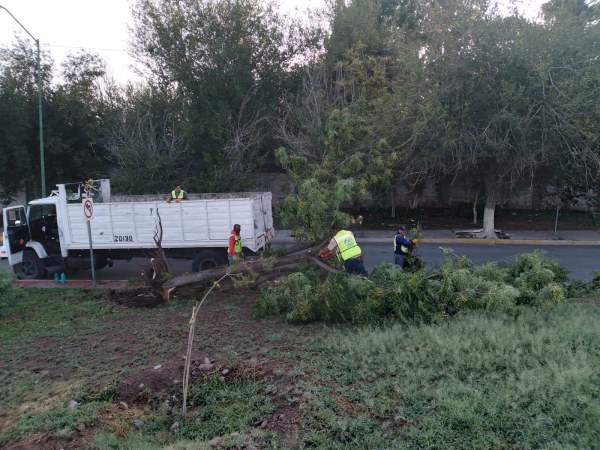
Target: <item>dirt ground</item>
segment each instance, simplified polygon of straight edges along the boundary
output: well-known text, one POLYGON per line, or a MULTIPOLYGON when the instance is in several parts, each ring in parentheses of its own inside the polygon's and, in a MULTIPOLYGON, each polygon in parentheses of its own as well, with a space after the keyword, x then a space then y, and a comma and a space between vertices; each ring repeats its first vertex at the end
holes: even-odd
MULTIPOLYGON (((53 352, 69 352, 71 358, 84 360, 90 358, 102 359, 101 355, 119 347, 127 347, 124 351, 111 356, 111 364, 115 367, 131 365, 131 370, 116 380, 116 396, 111 407, 103 411, 101 423, 110 425, 117 415, 140 413, 149 409, 148 392, 170 398, 171 407, 182 408, 182 384, 189 320, 194 300, 203 293, 203 287, 186 286, 179 291, 179 304, 188 299, 185 306, 166 307, 145 288, 140 286, 125 288, 119 285, 108 291, 85 291, 96 296, 98 300, 126 312, 126 316, 119 314, 112 319, 107 316, 106 333, 86 335, 83 342, 74 343, 67 337, 60 339, 40 338, 34 345, 47 349, 48 358, 30 358, 22 368, 42 375, 42 380, 67 381, 75 374, 65 371, 64 362, 52 357, 53 352), (164 357, 156 356, 156 351, 148 346, 148 335, 175 350, 164 357), (141 365, 131 362, 143 354, 152 355, 141 365), (130 319, 145 316, 143 320, 130 319), (96 351, 99 355, 89 356, 96 351), (125 404, 128 411, 122 411, 125 404)), ((306 340, 311 338, 318 329, 309 326, 294 328, 288 333, 281 323, 282 318, 256 319, 251 309, 259 294, 257 290, 237 289, 224 285, 223 290, 214 292, 202 305, 197 321, 192 356, 191 383, 209 374, 218 374, 228 381, 243 377, 264 381, 276 387, 272 400, 275 407, 274 412, 260 419, 254 426, 277 433, 283 442, 294 434, 302 416, 302 398, 298 397, 296 384, 298 376, 292 375, 297 364, 289 355, 306 340), (282 331, 279 338, 273 338, 273 330, 282 331), (290 397, 298 400, 290 402, 290 397)), ((79 430, 67 438, 54 436, 49 433, 33 436, 28 441, 6 442, 3 448, 25 450, 35 449, 90 448, 95 429, 79 430)), ((101 384, 110 380, 94 381, 101 384)))

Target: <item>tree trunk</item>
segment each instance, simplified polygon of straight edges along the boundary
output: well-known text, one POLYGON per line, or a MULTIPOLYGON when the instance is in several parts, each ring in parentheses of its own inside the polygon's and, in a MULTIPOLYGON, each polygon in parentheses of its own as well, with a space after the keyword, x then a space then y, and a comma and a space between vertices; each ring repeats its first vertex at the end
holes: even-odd
POLYGON ((554 233, 555 237, 557 234, 557 230, 559 217, 559 213, 561 204, 561 200, 559 195, 557 202, 556 213, 555 222, 554 233))
POLYGON ((497 190, 498 186, 494 179, 486 182, 486 196, 483 220, 483 230, 480 237, 491 239, 496 239, 495 228, 495 224, 494 220, 496 203, 497 190))
MULTIPOLYGON (((194 273, 189 273, 174 277, 162 284, 162 288, 161 295, 164 301, 168 301, 172 291, 178 287, 190 284, 221 278, 225 276, 233 277, 247 273, 256 273, 262 276, 273 273, 284 275, 291 269, 297 268, 301 263, 308 262, 314 264, 323 269, 336 274, 338 270, 327 265, 316 257, 319 251, 328 240, 310 248, 301 254, 289 255, 272 260, 264 259, 260 259, 230 266, 226 266, 194 273)), ((265 281, 259 278, 256 284, 258 285, 265 281)))

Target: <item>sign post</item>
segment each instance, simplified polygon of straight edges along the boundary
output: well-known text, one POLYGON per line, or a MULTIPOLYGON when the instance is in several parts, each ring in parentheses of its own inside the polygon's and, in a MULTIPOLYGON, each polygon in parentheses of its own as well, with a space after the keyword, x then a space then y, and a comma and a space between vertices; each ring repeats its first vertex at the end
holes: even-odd
POLYGON ((91 267, 93 283, 94 288, 96 286, 95 269, 91 230, 91 225, 90 223, 93 218, 94 207, 93 206, 93 201, 91 197, 83 199, 83 205, 84 219, 87 223, 88 237, 89 241, 90 255, 91 267))

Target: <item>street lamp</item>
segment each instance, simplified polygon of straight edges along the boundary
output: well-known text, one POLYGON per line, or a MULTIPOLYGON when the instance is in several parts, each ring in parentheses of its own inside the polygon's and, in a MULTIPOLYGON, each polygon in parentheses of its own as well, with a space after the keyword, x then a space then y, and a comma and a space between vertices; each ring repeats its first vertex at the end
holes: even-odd
POLYGON ((44 152, 43 125, 42 100, 42 83, 40 49, 40 45, 39 40, 34 37, 16 18, 8 9, 1 5, 0 4, 0 9, 4 9, 17 23, 35 42, 37 47, 37 74, 38 96, 39 120, 39 137, 41 177, 41 188, 42 198, 46 196, 45 175, 44 152))

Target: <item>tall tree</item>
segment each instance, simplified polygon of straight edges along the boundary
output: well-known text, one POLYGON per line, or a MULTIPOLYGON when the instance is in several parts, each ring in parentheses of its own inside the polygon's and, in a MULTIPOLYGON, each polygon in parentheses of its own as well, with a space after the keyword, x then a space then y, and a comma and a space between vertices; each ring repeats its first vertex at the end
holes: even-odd
POLYGON ((436 150, 440 162, 450 168, 449 172, 471 172, 485 181, 484 237, 494 237, 494 215, 499 193, 503 186, 512 186, 532 176, 538 168, 572 157, 576 154, 585 155, 585 167, 597 167, 597 160, 591 147, 583 136, 594 129, 575 118, 589 109, 581 99, 585 97, 598 98, 596 89, 589 82, 587 88, 583 88, 584 80, 591 73, 574 69, 570 62, 579 61, 576 66, 590 60, 575 49, 557 45, 556 31, 517 17, 500 17, 480 12, 484 10, 469 3, 468 9, 459 14, 439 32, 432 35, 432 45, 428 45, 426 53, 428 71, 438 87, 438 101, 446 112, 447 128, 436 150), (564 77, 569 80, 564 83, 572 88, 579 86, 566 95, 567 91, 551 79, 564 77), (554 59, 563 52, 562 61, 554 59))
POLYGON ((134 8, 135 26, 133 32, 133 43, 135 55, 146 67, 158 85, 171 86, 183 107, 183 132, 194 156, 195 188, 215 190, 239 188, 247 178, 245 174, 259 166, 262 158, 272 146, 267 118, 275 116, 280 96, 290 77, 290 68, 299 56, 292 28, 284 29, 282 20, 272 6, 255 0, 170 0, 166 1, 138 0, 134 8))
POLYGON ((187 187, 192 178, 190 150, 182 135, 182 115, 171 91, 150 84, 142 87, 129 86, 119 102, 121 106, 116 118, 110 127, 104 129, 101 143, 107 150, 115 166, 113 177, 115 188, 120 192, 130 194, 157 193, 168 193, 174 185, 182 183, 187 187))
POLYGON ((50 185, 61 182, 98 178, 108 173, 109 162, 106 152, 98 143, 100 133, 105 124, 106 116, 111 108, 107 103, 102 89, 103 83, 107 83, 104 62, 96 55, 82 50, 77 54, 71 54, 61 65, 58 81, 49 89, 45 138, 48 149, 46 154, 47 180, 50 185))
MULTIPOLYGON (((40 186, 40 150, 37 131, 38 127, 37 64, 35 51, 30 42, 17 37, 12 47, 0 47, 0 203, 9 204, 16 194, 24 189, 31 193, 39 194, 40 186)), ((51 63, 43 52, 41 67, 43 83, 46 86, 51 76, 51 63)), ((44 89, 43 93, 45 98, 48 91, 44 89)))

